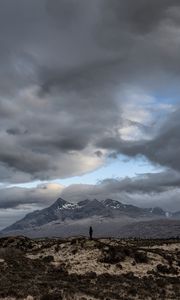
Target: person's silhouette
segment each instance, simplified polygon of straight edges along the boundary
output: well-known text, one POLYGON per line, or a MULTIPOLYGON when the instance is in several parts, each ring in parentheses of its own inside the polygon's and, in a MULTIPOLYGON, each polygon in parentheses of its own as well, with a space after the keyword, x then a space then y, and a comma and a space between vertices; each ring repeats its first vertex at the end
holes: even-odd
POLYGON ((92 240, 93 230, 91 225, 89 229, 89 234, 90 240, 92 240))

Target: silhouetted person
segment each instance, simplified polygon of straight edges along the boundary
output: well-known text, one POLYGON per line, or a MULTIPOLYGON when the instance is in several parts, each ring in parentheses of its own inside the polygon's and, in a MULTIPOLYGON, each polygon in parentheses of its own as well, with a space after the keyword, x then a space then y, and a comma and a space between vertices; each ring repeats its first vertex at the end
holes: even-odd
POLYGON ((90 240, 92 240, 93 230, 91 225, 89 229, 89 234, 90 240))

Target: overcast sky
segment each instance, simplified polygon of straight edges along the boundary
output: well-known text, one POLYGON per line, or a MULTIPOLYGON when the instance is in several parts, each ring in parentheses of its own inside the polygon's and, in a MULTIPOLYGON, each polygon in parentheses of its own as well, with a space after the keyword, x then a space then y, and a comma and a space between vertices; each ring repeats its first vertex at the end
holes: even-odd
POLYGON ((32 210, 42 208, 50 204, 60 196, 69 201, 76 201, 86 198, 95 198, 102 199, 110 197, 124 202, 142 206, 158 206, 171 211, 180 210, 180 87, 180 62, 179 58, 180 40, 180 2, 176 0, 20 0, 0 0, 0 175, 0 228, 8 225, 32 210))

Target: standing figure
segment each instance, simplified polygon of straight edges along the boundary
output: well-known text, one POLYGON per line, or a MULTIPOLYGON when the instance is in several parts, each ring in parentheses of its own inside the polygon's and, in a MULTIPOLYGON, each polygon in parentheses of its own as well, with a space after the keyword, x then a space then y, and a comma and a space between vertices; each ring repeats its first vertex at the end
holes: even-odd
POLYGON ((89 237, 91 241, 92 239, 93 231, 92 226, 90 226, 89 231, 89 237))

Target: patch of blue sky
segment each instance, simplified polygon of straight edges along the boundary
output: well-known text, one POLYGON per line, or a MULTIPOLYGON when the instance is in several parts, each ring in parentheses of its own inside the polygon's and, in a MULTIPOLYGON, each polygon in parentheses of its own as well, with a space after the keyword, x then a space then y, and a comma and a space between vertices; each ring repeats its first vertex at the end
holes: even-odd
POLYGON ((119 155, 117 159, 109 159, 108 163, 102 167, 94 171, 81 176, 77 176, 61 180, 56 180, 56 182, 58 182, 66 186, 73 184, 95 184, 105 179, 114 178, 134 177, 139 174, 150 173, 154 173, 162 171, 162 168, 157 166, 152 165, 152 164, 143 158, 141 157, 133 159, 126 158, 125 156, 119 155))
MULTIPOLYGON (((50 183, 55 182, 63 185, 68 186, 72 184, 97 184, 98 182, 108 178, 108 179, 113 178, 113 179, 118 178, 130 177, 134 177, 140 174, 149 173, 154 173, 162 171, 162 167, 155 166, 146 160, 145 158, 141 157, 130 159, 120 154, 116 159, 108 159, 105 165, 92 172, 79 176, 70 177, 65 179, 59 179, 48 182, 50 183)), ((15 184, 8 187, 17 186, 15 187, 30 188, 34 188, 38 185, 44 183, 40 181, 33 182, 20 184, 15 184)))
POLYGON ((178 104, 179 101, 180 103, 180 98, 176 91, 174 91, 174 96, 172 91, 171 89, 171 93, 169 93, 166 91, 165 95, 164 92, 159 92, 153 95, 152 95, 156 100, 159 104, 160 103, 168 105, 174 105, 178 104))

